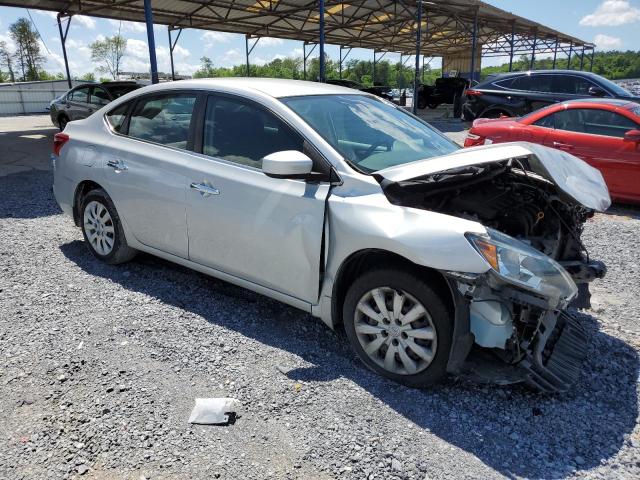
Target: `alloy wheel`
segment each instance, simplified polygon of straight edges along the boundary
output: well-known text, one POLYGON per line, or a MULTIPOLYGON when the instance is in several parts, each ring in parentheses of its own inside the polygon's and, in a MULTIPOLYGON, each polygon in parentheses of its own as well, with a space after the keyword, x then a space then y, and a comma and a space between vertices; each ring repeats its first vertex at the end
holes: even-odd
POLYGON ((88 240, 94 250, 99 254, 103 256, 109 255, 113 249, 115 241, 115 230, 112 218, 107 209, 102 203, 95 201, 91 201, 86 206, 84 212, 84 229, 88 240))
POLYGON ((437 347, 437 333, 428 310, 416 298, 404 291, 386 287, 379 287, 369 291, 362 296, 356 307, 354 322, 356 335, 365 353, 378 365, 391 373, 403 375, 414 375, 428 368, 435 356, 437 347))

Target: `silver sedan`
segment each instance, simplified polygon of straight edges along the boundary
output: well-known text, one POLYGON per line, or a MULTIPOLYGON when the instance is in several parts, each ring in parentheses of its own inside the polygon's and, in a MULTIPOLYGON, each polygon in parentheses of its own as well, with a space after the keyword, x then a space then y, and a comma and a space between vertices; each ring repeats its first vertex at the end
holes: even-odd
POLYGON ((421 120, 381 98, 339 86, 287 80, 234 78, 177 82, 146 87, 119 98, 86 119, 70 122, 54 141, 54 193, 59 204, 81 229, 89 250, 100 260, 114 265, 131 260, 141 250, 272 297, 318 316, 332 328, 343 328, 356 354, 374 371, 406 385, 422 387, 440 380, 446 374, 474 373, 481 359, 510 364, 508 378, 547 391, 565 391, 578 376, 587 340, 580 323, 566 311, 570 303, 588 304, 588 281, 605 276, 604 264, 587 258, 579 236, 584 222, 594 211, 608 208, 610 200, 600 173, 573 156, 528 143, 496 145, 463 150, 421 120))

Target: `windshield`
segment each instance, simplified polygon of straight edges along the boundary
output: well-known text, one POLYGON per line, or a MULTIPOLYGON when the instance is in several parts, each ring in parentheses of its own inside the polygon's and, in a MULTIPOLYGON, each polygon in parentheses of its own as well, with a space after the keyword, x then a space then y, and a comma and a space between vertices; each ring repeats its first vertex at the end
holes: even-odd
POLYGON ((368 95, 327 95, 292 97, 280 100, 301 117, 344 157, 356 169, 365 173, 371 173, 389 167, 447 154, 460 149, 457 145, 425 123, 401 109, 370 96, 368 95))
POLYGON ((618 96, 629 97, 634 96, 630 92, 621 86, 607 79, 603 78, 597 79, 608 89, 618 96))

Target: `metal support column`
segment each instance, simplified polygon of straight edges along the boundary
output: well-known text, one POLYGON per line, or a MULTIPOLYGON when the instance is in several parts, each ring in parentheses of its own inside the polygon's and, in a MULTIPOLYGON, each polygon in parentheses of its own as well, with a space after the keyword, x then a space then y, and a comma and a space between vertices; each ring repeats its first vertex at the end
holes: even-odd
POLYGON ((580 60, 580 71, 582 71, 584 67, 584 62, 585 48, 583 44, 580 60))
POLYGON ((514 20, 512 23, 511 37, 510 44, 510 55, 509 68, 509 72, 512 72, 513 68, 513 61, 515 42, 515 35, 516 23, 514 20))
POLYGON ((558 41, 558 37, 556 34, 556 39, 554 51, 553 64, 552 68, 555 70, 556 68, 557 58, 559 39, 558 41))
POLYGON ((151 80, 153 84, 157 84, 159 81, 156 54, 155 40, 153 26, 153 17, 151 0, 144 0, 145 19, 146 25, 148 43, 150 66, 151 80))
POLYGON ((325 25, 325 4, 324 0, 319 0, 319 56, 320 54, 319 63, 319 81, 324 83, 325 79, 325 53, 324 55, 325 33, 324 29, 325 25))
POLYGON ((412 110, 414 114, 417 114, 417 103, 420 81, 420 51, 422 15, 422 0, 417 0, 417 17, 416 40, 415 63, 414 88, 412 103, 412 110))
POLYGON ((531 61, 530 66, 530 70, 534 70, 535 64, 535 54, 537 43, 537 29, 534 29, 534 35, 532 49, 531 61))
POLYGON ((387 52, 380 52, 383 54, 378 58, 376 58, 376 51, 374 48, 373 54, 374 52, 373 59, 372 80, 373 85, 375 86, 376 80, 375 82, 376 76, 376 64, 385 56, 387 52))
POLYGON ((571 41, 569 48, 569 52, 567 62, 567 69, 570 69, 571 65, 572 49, 572 43, 571 41))
POLYGON ((479 10, 480 9, 476 8, 474 19, 472 34, 472 38, 471 61, 471 65, 470 80, 474 80, 475 78, 476 56, 477 48, 478 26, 478 22, 479 10))
POLYGON ((250 75, 250 68, 249 57, 252 52, 256 46, 260 39, 260 37, 255 38, 253 45, 249 49, 249 41, 251 37, 248 33, 245 36, 245 41, 246 63, 246 76, 249 77, 250 75))
POLYGON ((171 73, 171 77, 174 82, 175 80, 175 72, 174 63, 173 52, 183 29, 181 28, 178 29, 178 33, 174 42, 172 39, 172 33, 171 35, 172 30, 170 26, 168 26, 168 35, 170 55, 171 73))
POLYGON ((308 59, 318 45, 317 43, 314 43, 312 47, 307 54, 306 46, 311 44, 305 41, 303 43, 303 79, 306 80, 307 78, 307 70, 306 68, 308 59))
POLYGON ((339 78, 342 79, 343 63, 351 52, 352 48, 353 47, 348 47, 340 46, 339 55, 340 55, 339 68, 339 78), (343 57, 343 50, 347 51, 343 57))
POLYGON ((66 42, 67 36, 69 29, 71 20, 71 16, 68 16, 61 11, 57 16, 57 20, 61 42, 62 49, 65 66, 67 80, 69 88, 72 88, 72 83, 70 75, 69 65, 68 60, 66 49, 66 42), (68 19, 64 34, 62 29, 61 18, 66 15, 68 19))

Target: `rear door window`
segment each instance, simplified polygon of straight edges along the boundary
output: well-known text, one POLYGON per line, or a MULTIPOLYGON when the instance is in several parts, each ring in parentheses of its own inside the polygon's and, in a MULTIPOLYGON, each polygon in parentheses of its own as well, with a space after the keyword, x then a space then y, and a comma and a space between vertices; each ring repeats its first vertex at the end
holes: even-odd
POLYGON ((530 91, 544 93, 548 93, 552 92, 552 75, 533 75, 530 77, 528 89, 530 91))
POLYGON ((96 105, 100 105, 102 106, 107 105, 110 101, 109 95, 106 90, 100 87, 92 87, 90 97, 89 103, 96 105))
POLYGON ((74 90, 68 95, 68 100, 72 101, 77 102, 87 103, 88 99, 89 91, 89 87, 82 87, 74 90))
POLYGON ((128 111, 130 106, 130 102, 119 106, 107 113, 105 117, 110 126, 112 130, 118 133, 125 133, 122 130, 126 119, 126 115, 128 111))
POLYGON ((144 97, 138 100, 131 115, 127 134, 131 137, 181 149, 187 149, 191 122, 196 99, 196 93, 176 93, 150 97, 144 97))

